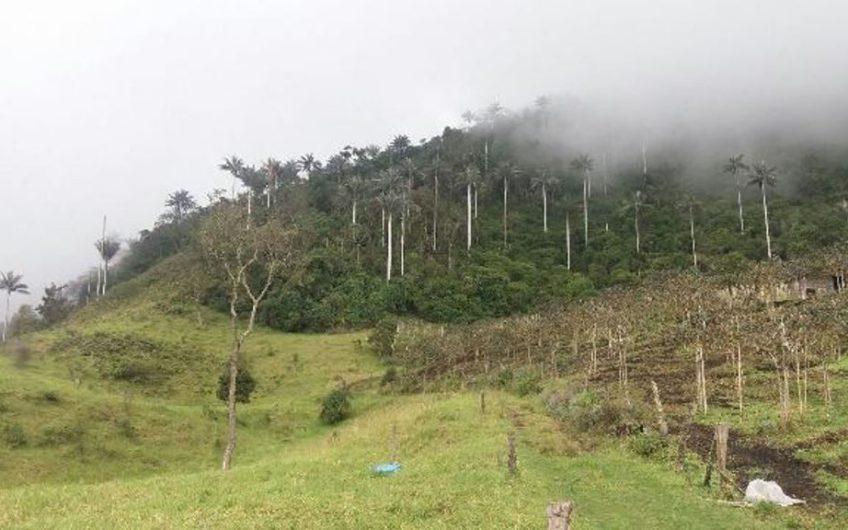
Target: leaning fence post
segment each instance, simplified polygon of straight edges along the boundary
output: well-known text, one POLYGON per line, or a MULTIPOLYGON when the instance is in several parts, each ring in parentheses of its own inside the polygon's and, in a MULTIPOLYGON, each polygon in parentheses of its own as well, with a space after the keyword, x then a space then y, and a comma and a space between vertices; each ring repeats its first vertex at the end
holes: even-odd
POLYGON ((548 530, 570 530, 570 519, 573 508, 571 501, 563 501, 565 502, 550 503, 547 508, 548 524, 548 530))

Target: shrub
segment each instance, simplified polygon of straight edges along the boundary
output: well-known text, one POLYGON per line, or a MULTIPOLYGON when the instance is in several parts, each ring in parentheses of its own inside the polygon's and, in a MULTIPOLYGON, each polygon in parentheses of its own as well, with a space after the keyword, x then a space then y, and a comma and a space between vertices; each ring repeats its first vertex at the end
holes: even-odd
POLYGON ((561 420, 569 422, 580 432, 599 431, 615 433, 620 432, 627 423, 627 413, 625 409, 625 405, 617 400, 603 400, 594 392, 590 390, 575 392, 569 388, 546 396, 545 401, 551 415, 561 420))
POLYGON ((398 380, 398 376, 396 367, 390 366, 386 371, 384 375, 381 380, 381 386, 385 386, 390 385, 394 383, 398 380))
POLYGON ((397 332, 398 320, 393 317, 388 317, 379 321, 368 338, 368 342, 381 357, 388 357, 392 355, 394 351, 394 344, 397 332))
POLYGON ((58 403, 60 400, 59 394, 55 391, 45 391, 41 394, 41 398, 45 401, 51 403, 58 403))
POLYGON ((526 396, 532 394, 537 394, 541 392, 541 378, 539 374, 526 371, 522 371, 515 377, 515 391, 520 396, 526 396))
POLYGON ((22 427, 16 423, 4 425, 0 431, 0 438, 8 448, 18 448, 26 445, 27 439, 22 427))
POLYGON ((513 371, 507 368, 503 368, 498 373, 496 383, 501 388, 506 388, 510 386, 513 380, 514 376, 513 371))
MULTIPOLYGON (((249 403, 251 394, 255 391, 256 382, 247 368, 241 366, 238 370, 236 378, 236 390, 235 395, 237 403, 249 403)), ((217 394, 218 399, 224 402, 228 402, 229 390, 229 368, 226 364, 218 380, 217 394)))
POLYGON ((326 424, 331 425, 339 423, 349 416, 351 406, 350 401, 351 395, 347 387, 342 386, 334 390, 324 398, 320 415, 321 421, 326 424))
POLYGON ((630 449, 637 454, 644 457, 650 457, 665 449, 668 441, 661 434, 655 431, 640 433, 630 438, 629 443, 630 449))

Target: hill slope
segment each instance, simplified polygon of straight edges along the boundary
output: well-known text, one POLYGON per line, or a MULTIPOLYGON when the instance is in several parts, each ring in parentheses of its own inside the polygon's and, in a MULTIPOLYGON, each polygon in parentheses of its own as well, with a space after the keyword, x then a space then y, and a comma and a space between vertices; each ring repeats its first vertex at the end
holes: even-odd
POLYGON ((294 335, 259 329, 249 342, 245 353, 259 386, 253 402, 240 407, 240 427, 235 469, 227 474, 217 471, 226 416, 213 394, 229 336, 224 317, 156 293, 177 293, 174 274, 161 268, 134 280, 105 300, 86 309, 60 329, 32 336, 24 347, 8 348, 0 363, 3 438, 0 461, 4 481, 0 489, 0 527, 30 528, 185 527, 222 528, 288 527, 295 528, 535 528, 544 526, 546 503, 567 498, 576 501, 576 528, 632 528, 634 523, 651 528, 769 528, 810 524, 817 513, 798 510, 783 513, 743 510, 715 503, 710 492, 694 486, 703 470, 693 460, 678 474, 662 450, 649 460, 628 449, 630 441, 583 437, 547 416, 540 398, 488 391, 486 413, 480 411, 478 392, 462 391, 406 396, 384 394, 377 381, 386 368, 362 345, 364 334, 294 335), (354 416, 336 428, 319 424, 320 398, 342 379, 354 386, 354 416), (516 431, 519 474, 510 477, 506 470, 506 435, 516 431), (396 457, 404 466, 396 476, 376 478, 369 466, 396 457), (132 370, 113 370, 117 358, 132 370))

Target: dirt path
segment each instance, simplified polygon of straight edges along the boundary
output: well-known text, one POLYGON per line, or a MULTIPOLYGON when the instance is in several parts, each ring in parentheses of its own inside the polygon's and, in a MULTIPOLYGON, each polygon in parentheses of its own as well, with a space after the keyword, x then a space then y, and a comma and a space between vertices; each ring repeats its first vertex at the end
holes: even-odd
MULTIPOLYGON (((833 505, 848 506, 848 500, 835 496, 822 487, 815 479, 815 471, 825 468, 797 459, 794 455, 792 449, 777 449, 731 432, 728 444, 728 468, 737 477, 737 485, 744 490, 750 480, 757 478, 777 481, 788 495, 803 499, 812 506, 829 504, 833 505)), ((705 459, 710 449, 714 434, 713 429, 705 425, 692 424, 686 430, 688 447, 705 459)))

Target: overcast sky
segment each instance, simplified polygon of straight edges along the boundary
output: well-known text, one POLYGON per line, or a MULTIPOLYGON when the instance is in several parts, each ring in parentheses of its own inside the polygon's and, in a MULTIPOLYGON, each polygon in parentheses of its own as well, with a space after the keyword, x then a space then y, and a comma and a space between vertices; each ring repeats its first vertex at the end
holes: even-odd
POLYGON ((444 125, 459 123, 461 112, 498 101, 510 108, 522 107, 546 92, 614 102, 637 114, 661 107, 683 116, 696 116, 768 99, 777 113, 783 104, 811 105, 836 100, 846 92, 845 74, 848 63, 848 4, 840 1, 706 1, 426 0, 325 1, 107 0, 0 0, 0 222, 3 226, 0 269, 20 271, 38 296, 46 282, 68 280, 96 263, 95 241, 103 214, 109 215, 109 230, 127 238, 153 223, 170 191, 184 187, 202 199, 211 188, 228 186, 230 178, 215 168, 223 156, 235 153, 252 162, 268 156, 287 159, 310 151, 323 158, 347 144, 386 143, 394 134, 405 133, 415 140, 438 133, 444 125))

